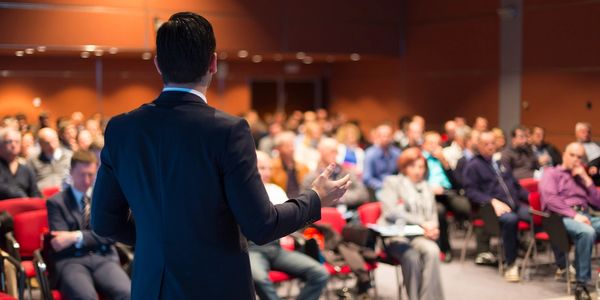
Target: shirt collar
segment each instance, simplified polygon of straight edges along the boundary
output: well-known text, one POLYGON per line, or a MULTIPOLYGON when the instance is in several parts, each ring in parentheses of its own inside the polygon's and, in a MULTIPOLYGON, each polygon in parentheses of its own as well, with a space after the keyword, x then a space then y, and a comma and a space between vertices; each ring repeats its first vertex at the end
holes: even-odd
POLYGON ((197 90, 188 88, 172 87, 164 87, 162 91, 163 92, 180 92, 191 93, 199 97, 206 103, 207 103, 207 99, 205 95, 201 92, 197 90))
POLYGON ((73 195, 76 200, 78 205, 81 206, 82 206, 82 200, 84 193, 78 190, 72 186, 71 185, 71 190, 73 195))

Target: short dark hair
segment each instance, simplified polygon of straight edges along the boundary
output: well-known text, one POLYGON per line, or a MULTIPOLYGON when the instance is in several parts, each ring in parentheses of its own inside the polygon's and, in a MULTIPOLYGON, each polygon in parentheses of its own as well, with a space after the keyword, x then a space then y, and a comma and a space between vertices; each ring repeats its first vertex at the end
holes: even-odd
POLYGON ((71 160, 71 169, 73 169, 78 163, 82 164, 86 164, 97 163, 97 159, 95 154, 93 152, 84 150, 78 150, 73 153, 71 160))
POLYGON ((157 62, 162 74, 163 82, 168 83, 188 83, 197 82, 201 80, 208 70, 211 58, 216 49, 216 42, 213 30, 210 22, 203 17, 197 14, 189 12, 181 12, 173 15, 158 29, 156 40, 157 62))
POLYGON ((516 134, 518 130, 525 132, 528 132, 529 130, 529 128, 523 125, 517 125, 512 129, 510 133, 512 138, 516 137, 516 134))

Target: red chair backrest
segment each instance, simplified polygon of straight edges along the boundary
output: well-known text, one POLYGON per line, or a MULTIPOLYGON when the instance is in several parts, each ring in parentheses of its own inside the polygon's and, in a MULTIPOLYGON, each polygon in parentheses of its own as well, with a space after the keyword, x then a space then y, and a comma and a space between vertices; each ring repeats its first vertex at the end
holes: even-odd
POLYGON ((527 178, 519 180, 519 184, 526 190, 531 193, 540 191, 539 190, 538 185, 539 181, 537 179, 531 178, 527 178))
POLYGON ((358 212, 360 220, 363 225, 376 224, 381 214, 381 203, 379 202, 370 202, 372 203, 367 203, 362 205, 358 208, 358 212))
POLYGON ((323 207, 321 210, 321 220, 315 223, 320 224, 327 224, 331 225, 334 230, 341 234, 342 230, 346 224, 346 221, 341 214, 336 208, 332 207, 323 207))
POLYGON ((48 218, 46 209, 40 209, 21 213, 14 216, 14 233, 15 239, 20 243, 20 254, 24 257, 31 257, 34 250, 41 248, 42 244, 41 238, 43 234, 49 231, 48 218))
MULTIPOLYGON (((541 205, 541 196, 539 192, 531 192, 529 195, 529 203, 531 208, 535 210, 540 211, 542 210, 541 205)), ((533 221, 534 225, 537 226, 542 226, 542 217, 538 215, 535 214, 531 214, 533 221)))
POLYGON ((12 215, 13 217, 18 214, 28 211, 38 210, 42 209, 46 209, 46 203, 44 199, 40 198, 14 198, 12 199, 0 200, 0 211, 6 211, 12 215))
POLYGON ((50 198, 56 194, 60 192, 60 186, 57 186, 53 187, 48 187, 43 189, 42 192, 43 196, 47 199, 50 198))

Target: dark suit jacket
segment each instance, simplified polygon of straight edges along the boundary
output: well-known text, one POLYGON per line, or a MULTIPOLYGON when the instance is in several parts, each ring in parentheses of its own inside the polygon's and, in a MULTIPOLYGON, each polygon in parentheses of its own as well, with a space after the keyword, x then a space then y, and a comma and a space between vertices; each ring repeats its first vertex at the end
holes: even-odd
POLYGON ((320 218, 320 201, 318 195, 312 191, 274 207, 269 200, 256 167, 255 147, 247 122, 210 107, 194 94, 179 92, 164 92, 154 101, 128 113, 114 117, 108 124, 105 135, 106 144, 101 154, 101 165, 95 185, 92 212, 92 225, 96 233, 136 246, 132 286, 132 299, 251 299, 255 298, 245 237, 261 245, 284 236, 320 218), (128 209, 131 209, 135 225, 129 216, 128 209))
POLYGON ((81 230, 83 237, 82 248, 78 249, 73 245, 59 252, 54 253, 57 274, 52 278, 59 280, 62 268, 65 264, 72 262, 73 258, 84 256, 89 254, 90 250, 98 251, 98 255, 106 256, 109 259, 118 261, 118 257, 116 251, 112 245, 114 241, 99 236, 90 230, 89 224, 84 224, 84 219, 76 199, 75 199, 70 187, 55 195, 46 202, 50 230, 55 231, 74 231, 81 230))

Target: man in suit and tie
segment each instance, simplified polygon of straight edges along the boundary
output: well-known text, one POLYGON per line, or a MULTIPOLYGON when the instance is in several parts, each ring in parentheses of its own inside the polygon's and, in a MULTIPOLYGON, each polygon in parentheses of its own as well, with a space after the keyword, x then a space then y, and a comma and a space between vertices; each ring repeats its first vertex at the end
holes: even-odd
POLYGON ((92 184, 97 170, 97 163, 95 155, 88 151, 76 151, 71 159, 71 170, 72 184, 67 188, 47 201, 49 225, 52 235, 51 244, 54 251, 53 255, 56 265, 56 280, 61 293, 68 299, 74 300, 78 299, 87 300, 98 299, 98 292, 110 299, 119 300, 130 299, 130 280, 119 264, 119 258, 111 240, 100 237, 90 230, 89 221, 90 206, 89 197, 85 194, 92 184))
POLYGON ((211 107, 205 95, 213 75, 217 69, 216 44, 212 26, 205 18, 193 13, 176 13, 158 29, 156 41, 157 51, 155 63, 164 83, 164 89, 157 99, 134 110, 110 119, 105 134, 105 146, 101 153, 101 164, 95 185, 92 212, 92 228, 101 236, 136 245, 131 299, 255 299, 255 294, 251 277, 246 238, 258 244, 265 244, 320 219, 320 206, 329 206, 343 195, 350 183, 347 177, 334 181, 328 180, 334 166, 326 169, 314 182, 311 189, 293 199, 277 205, 271 204, 256 167, 255 145, 247 122, 211 107), (133 217, 129 218, 129 208, 133 217))

